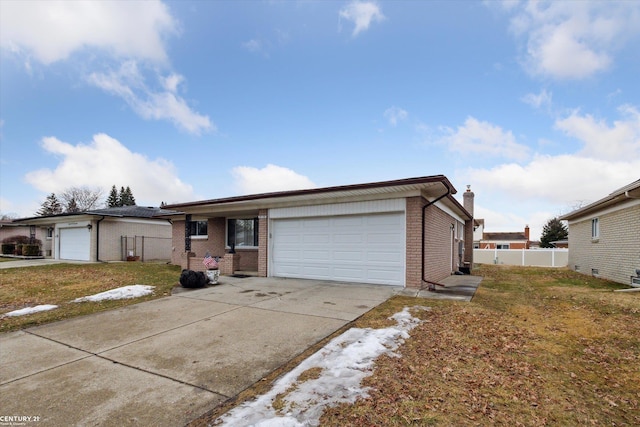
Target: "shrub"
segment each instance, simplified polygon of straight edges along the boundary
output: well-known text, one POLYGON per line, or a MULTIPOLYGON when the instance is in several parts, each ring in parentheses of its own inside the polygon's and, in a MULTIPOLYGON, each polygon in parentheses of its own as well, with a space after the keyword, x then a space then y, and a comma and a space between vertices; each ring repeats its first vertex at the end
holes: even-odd
POLYGON ((25 256, 39 256, 40 254, 40 246, 36 244, 23 244, 22 247, 22 255, 25 256))
POLYGON ((15 235, 6 238, 2 240, 2 243, 27 244, 30 242, 30 238, 28 236, 20 235, 15 235))
POLYGON ((14 254, 16 245, 13 243, 2 243, 2 254, 8 255, 12 255, 14 254))

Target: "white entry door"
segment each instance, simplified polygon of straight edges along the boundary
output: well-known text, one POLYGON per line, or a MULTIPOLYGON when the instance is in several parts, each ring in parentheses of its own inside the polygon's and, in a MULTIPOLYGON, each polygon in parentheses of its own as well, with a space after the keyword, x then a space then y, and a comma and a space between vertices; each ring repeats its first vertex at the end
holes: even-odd
POLYGON ((273 219, 272 225, 271 276, 290 277, 403 286, 405 282, 405 217, 403 212, 302 218, 273 219))
POLYGON ((88 261, 90 260, 90 240, 91 232, 85 227, 77 227, 73 228, 63 228, 59 229, 59 235, 60 259, 88 261))

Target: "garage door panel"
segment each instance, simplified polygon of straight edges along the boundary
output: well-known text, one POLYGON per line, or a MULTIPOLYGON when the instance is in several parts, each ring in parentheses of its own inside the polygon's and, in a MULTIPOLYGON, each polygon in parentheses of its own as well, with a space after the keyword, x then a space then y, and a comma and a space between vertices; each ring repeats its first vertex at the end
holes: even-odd
POLYGON ((275 219, 272 224, 273 243, 271 261, 271 275, 277 276, 373 283, 391 285, 404 285, 404 260, 405 242, 404 213, 393 213, 315 218, 297 218, 275 219), (296 241, 294 234, 298 236, 296 241))
POLYGON ((327 250, 305 250, 302 254, 302 259, 306 261, 311 261, 320 262, 324 261, 331 262, 331 252, 327 250))
POLYGON ((314 234, 309 233, 311 234, 306 234, 302 236, 302 242, 306 243, 307 244, 315 244, 330 243, 331 241, 331 237, 329 234, 323 233, 322 234, 318 233, 312 233, 314 234))
POLYGON ((336 260, 340 260, 346 262, 360 261, 364 261, 365 255, 360 251, 334 251, 336 260))

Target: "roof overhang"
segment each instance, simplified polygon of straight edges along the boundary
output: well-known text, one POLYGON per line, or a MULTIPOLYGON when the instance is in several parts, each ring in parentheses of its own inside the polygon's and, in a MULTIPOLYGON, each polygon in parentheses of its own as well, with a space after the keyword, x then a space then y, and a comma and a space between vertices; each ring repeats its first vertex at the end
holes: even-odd
POLYGON ((630 184, 593 203, 562 216, 558 219, 571 221, 588 215, 592 215, 595 213, 618 204, 626 202, 632 199, 640 199, 640 179, 630 184))
POLYGON ((257 194, 176 204, 165 206, 165 208, 180 211, 180 213, 173 215, 161 216, 167 218, 180 218, 188 214, 204 218, 244 215, 255 215, 261 209, 265 209, 306 205, 313 205, 394 198, 421 196, 427 199, 434 199, 440 196, 447 195, 439 201, 468 220, 472 217, 453 196, 457 191, 444 175, 437 175, 389 181, 310 189, 257 194))

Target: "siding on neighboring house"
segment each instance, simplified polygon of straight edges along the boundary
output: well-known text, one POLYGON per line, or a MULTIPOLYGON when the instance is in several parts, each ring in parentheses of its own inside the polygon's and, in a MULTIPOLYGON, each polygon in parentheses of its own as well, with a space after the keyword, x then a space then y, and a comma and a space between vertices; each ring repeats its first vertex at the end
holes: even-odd
POLYGON ((594 269, 600 277, 629 285, 631 276, 635 276, 635 269, 640 267, 640 204, 636 201, 630 201, 618 208, 605 211, 599 214, 595 213, 573 221, 569 221, 569 267, 585 274, 591 275, 594 269), (599 235, 598 239, 592 239, 592 222, 593 218, 598 218, 599 226, 599 235))
MULTIPOLYGON (((123 246, 122 237, 126 235, 129 239, 128 250, 134 250, 137 256, 142 256, 142 241, 141 236, 146 237, 144 255, 145 260, 163 259, 169 259, 171 245, 172 229, 171 225, 168 221, 164 222, 153 220, 127 218, 125 219, 109 219, 101 221, 99 225, 99 230, 100 234, 99 241, 99 256, 101 261, 119 261, 128 254, 123 254, 123 246), (131 247, 134 236, 138 236, 137 248, 131 247)), ((92 232, 97 234, 97 220, 93 222, 92 232)), ((95 250, 93 243, 92 250, 95 250)))

